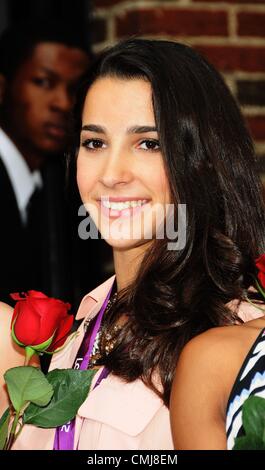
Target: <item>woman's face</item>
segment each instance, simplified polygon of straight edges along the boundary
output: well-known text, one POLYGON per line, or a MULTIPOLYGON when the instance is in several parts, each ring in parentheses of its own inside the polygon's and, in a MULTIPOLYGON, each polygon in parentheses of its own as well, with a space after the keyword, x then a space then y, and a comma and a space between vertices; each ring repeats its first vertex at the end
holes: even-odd
POLYGON ((164 226, 166 204, 170 202, 170 193, 158 139, 152 103, 152 92, 150 84, 142 79, 134 79, 128 80, 109 77, 97 79, 89 90, 85 100, 82 119, 82 127, 77 164, 77 180, 82 200, 103 238, 114 248, 126 249, 145 244, 149 244, 151 239, 157 238, 157 227, 164 226))

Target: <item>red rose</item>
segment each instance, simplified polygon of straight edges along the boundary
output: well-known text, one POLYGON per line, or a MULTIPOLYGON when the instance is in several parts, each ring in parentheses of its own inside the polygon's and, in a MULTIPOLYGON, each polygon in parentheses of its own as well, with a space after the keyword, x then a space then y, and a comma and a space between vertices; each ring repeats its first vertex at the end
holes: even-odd
POLYGON ((63 345, 67 336, 71 329, 74 320, 74 316, 67 313, 70 308, 70 304, 61 301, 53 298, 48 297, 43 293, 32 290, 22 296, 17 293, 11 294, 12 298, 17 301, 11 323, 11 327, 14 340, 23 347, 29 346, 39 352, 47 351, 51 352, 63 345), (44 343, 43 348, 37 348, 38 345, 42 345, 44 343))
POLYGON ((259 270, 258 277, 260 284, 262 288, 265 288, 265 254, 263 254, 257 259, 255 263, 258 270, 259 270))

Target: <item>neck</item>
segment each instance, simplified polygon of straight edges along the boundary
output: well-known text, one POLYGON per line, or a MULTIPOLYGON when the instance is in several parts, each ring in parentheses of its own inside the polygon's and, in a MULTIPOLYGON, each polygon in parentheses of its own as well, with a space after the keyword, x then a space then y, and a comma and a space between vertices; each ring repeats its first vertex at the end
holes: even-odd
POLYGON ((113 254, 114 264, 116 276, 117 290, 118 292, 123 289, 129 286, 134 280, 137 275, 138 270, 147 248, 147 244, 144 244, 137 247, 132 248, 128 250, 124 250, 116 248, 113 249, 113 254))

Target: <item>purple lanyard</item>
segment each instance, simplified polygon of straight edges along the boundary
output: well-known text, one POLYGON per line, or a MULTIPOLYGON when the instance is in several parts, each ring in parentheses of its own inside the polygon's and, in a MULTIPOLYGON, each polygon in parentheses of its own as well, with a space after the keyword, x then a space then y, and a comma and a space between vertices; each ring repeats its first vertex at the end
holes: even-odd
MULTIPOLYGON (((73 368, 83 370, 87 369, 92 352, 94 344, 95 339, 100 328, 102 320, 113 286, 113 284, 108 293, 98 314, 94 320, 92 320, 91 327, 87 331, 80 347, 73 365, 73 368)), ((56 429, 54 444, 53 450, 74 450, 75 422, 75 418, 72 420, 56 429)), ((106 378, 109 373, 108 369, 104 367, 94 387, 95 388, 99 385, 102 379, 106 378)))

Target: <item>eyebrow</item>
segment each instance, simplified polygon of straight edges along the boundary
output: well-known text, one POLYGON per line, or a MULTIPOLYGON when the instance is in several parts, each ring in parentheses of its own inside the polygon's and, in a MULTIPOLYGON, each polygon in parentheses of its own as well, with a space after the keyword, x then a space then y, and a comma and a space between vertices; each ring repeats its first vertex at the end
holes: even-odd
MULTIPOLYGON (((157 132, 157 128, 154 126, 133 126, 128 128, 127 127, 126 133, 129 134, 139 134, 151 132, 157 132)), ((102 134, 106 134, 107 132, 106 128, 104 127, 92 124, 87 124, 89 125, 84 125, 81 130, 84 131, 89 131, 102 134)))
POLYGON ((39 69, 41 72, 54 76, 58 76, 58 73, 53 70, 48 68, 49 67, 41 66, 40 65, 39 69))

